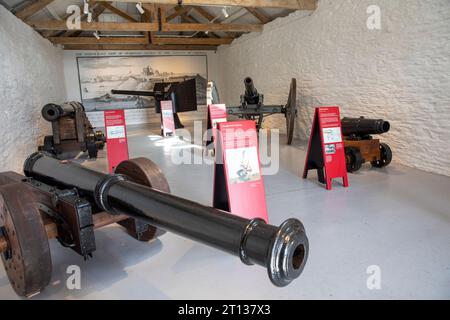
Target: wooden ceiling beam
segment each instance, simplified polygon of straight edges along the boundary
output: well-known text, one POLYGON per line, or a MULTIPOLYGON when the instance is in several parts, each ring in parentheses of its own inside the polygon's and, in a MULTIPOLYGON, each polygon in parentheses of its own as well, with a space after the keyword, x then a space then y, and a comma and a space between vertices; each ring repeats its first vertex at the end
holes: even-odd
POLYGON ((56 44, 64 44, 62 45, 69 44, 147 44, 147 40, 143 37, 102 37, 98 40, 94 37, 50 37, 47 39, 56 44))
POLYGON ((265 24, 271 21, 273 20, 270 18, 264 13, 256 8, 252 8, 248 7, 247 10, 248 11, 262 23, 265 24))
MULTIPOLYGON (((276 8, 296 10, 314 10, 317 8, 317 4, 318 0, 243 0, 239 1, 235 0, 183 0, 182 3, 183 5, 206 6, 231 6, 260 8, 276 8)), ((145 3, 150 3, 172 5, 177 5, 181 2, 178 0, 140 0, 140 2, 145 3)), ((135 2, 138 0, 117 0, 120 2, 135 2)))
POLYGON ((55 0, 39 0, 27 6, 15 14, 18 18, 24 21, 25 21, 39 11, 43 9, 48 5, 54 1, 55 0))
MULTIPOLYGON (((94 37, 50 37, 47 39, 56 44, 61 44, 65 45, 69 44, 130 44, 135 45, 142 44, 148 44, 146 37, 102 37, 98 40, 94 37)), ((216 39, 218 38, 194 38, 172 37, 155 37, 153 44, 158 45, 199 45, 214 46, 226 44, 230 44, 234 39, 226 38, 216 39)))
POLYGON ((137 22, 139 21, 135 19, 125 12, 117 8, 108 2, 101 1, 97 2, 106 9, 125 19, 130 22, 137 22))
POLYGON ((71 45, 64 45, 64 50, 210 50, 214 51, 218 48, 215 46, 193 45, 114 45, 108 44, 104 45, 82 44, 83 45, 77 44, 71 45))
POLYGON ((155 37, 154 44, 163 45, 161 44, 174 45, 215 45, 213 46, 220 45, 229 44, 235 39, 231 38, 196 38, 176 37, 155 37))
MULTIPOLYGON (((209 24, 193 23, 172 24, 168 23, 162 25, 162 31, 172 32, 204 31, 254 32, 260 32, 264 29, 262 24, 217 24, 213 23, 209 24)), ((145 31, 154 32, 159 31, 158 23, 123 23, 101 22, 90 22, 92 23, 81 22, 81 31, 145 31)), ((51 20, 44 20, 42 21, 35 21, 28 24, 34 28, 40 30, 68 30, 68 28, 65 21, 51 20)))

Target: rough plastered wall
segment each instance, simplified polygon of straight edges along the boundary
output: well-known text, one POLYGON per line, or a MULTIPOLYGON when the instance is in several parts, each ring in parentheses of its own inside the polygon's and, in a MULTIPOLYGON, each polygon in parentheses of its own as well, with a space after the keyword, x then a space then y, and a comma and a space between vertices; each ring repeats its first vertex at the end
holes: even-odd
MULTIPOLYGON (((291 77, 297 78, 299 112, 295 130, 296 136, 304 140, 308 139, 315 106, 339 105, 343 116, 364 116, 368 118, 383 118, 391 122, 391 132, 381 137, 392 146, 395 161, 402 164, 450 176, 450 0, 319 0, 318 9, 314 12, 300 11, 266 25, 262 34, 249 34, 219 49, 219 89, 222 101, 228 104, 239 103, 239 96, 243 91, 243 80, 245 76, 253 77, 257 89, 265 95, 266 103, 285 103, 291 77), (369 30, 366 23, 369 16, 367 9, 370 5, 378 5, 381 10, 381 30, 369 30)), ((265 123, 267 127, 285 128, 284 117, 276 117, 265 123)))
POLYGON ((27 25, 13 15, 2 6, 0 6, 0 134, 1 138, 0 163, 2 171, 11 170, 21 172, 24 159, 28 155, 37 150, 37 146, 41 143, 45 134, 51 132, 51 125, 41 118, 41 109, 46 103, 53 102, 59 103, 65 101, 65 91, 62 60, 62 50, 56 48, 27 25))

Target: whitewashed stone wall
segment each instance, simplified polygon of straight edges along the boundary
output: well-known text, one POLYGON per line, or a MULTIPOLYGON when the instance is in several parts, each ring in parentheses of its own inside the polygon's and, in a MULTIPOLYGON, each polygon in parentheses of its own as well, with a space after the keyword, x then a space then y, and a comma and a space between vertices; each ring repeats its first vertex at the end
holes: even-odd
POLYGON ((41 109, 46 103, 53 102, 59 103, 65 100, 65 91, 62 60, 62 50, 56 48, 48 41, 44 39, 31 28, 18 19, 2 6, 0 6, 0 138, 1 143, 0 162, 2 171, 13 170, 18 172, 22 171, 23 162, 28 155, 37 150, 37 146, 42 143, 44 134, 51 132, 51 127, 41 116, 41 109))
MULTIPOLYGON (((395 162, 432 172, 450 175, 450 0, 320 0, 316 12, 297 12, 266 25, 262 34, 249 34, 219 49, 219 88, 223 102, 236 104, 243 89, 244 76, 252 76, 259 91, 264 92, 267 103, 278 103, 286 101, 291 77, 297 77, 299 113, 295 131, 297 137, 307 141, 311 125, 314 106, 339 105, 343 116, 362 116, 387 119, 391 122, 391 132, 382 137, 393 149, 395 162), (366 23, 369 16, 366 11, 369 5, 378 5, 381 10, 381 30, 368 30, 366 23)), ((283 117, 276 117, 267 122, 265 126, 285 128, 283 117)))

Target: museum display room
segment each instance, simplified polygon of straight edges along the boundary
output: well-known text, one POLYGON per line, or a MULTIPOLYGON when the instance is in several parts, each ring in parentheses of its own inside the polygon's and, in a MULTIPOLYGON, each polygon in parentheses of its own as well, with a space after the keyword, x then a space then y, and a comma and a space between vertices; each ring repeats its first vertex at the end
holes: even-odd
POLYGON ((450 299, 450 2, 446 0, 292 0, 274 1, 162 0, 158 1, 30 0, 0 0, 0 132, 1 138, 0 171, 0 300, 112 299, 261 301, 255 305, 225 304, 219 309, 197 309, 186 303, 174 311, 180 315, 276 315, 276 308, 265 300, 396 299, 450 299))

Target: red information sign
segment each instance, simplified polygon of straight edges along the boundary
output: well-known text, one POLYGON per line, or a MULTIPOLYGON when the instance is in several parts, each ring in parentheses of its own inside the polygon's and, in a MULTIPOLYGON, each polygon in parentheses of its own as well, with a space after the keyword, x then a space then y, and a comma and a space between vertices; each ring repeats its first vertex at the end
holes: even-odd
POLYGON ((213 205, 217 208, 248 219, 260 218, 268 222, 268 215, 267 211, 264 186, 260 163, 257 134, 254 120, 245 120, 244 121, 224 122, 218 123, 218 135, 216 161, 214 179, 214 194, 213 205))
MULTIPOLYGON (((226 108, 225 104, 212 104, 208 106, 208 116, 207 129, 210 130, 211 134, 210 138, 207 142, 206 144, 207 146, 211 143, 216 141, 217 131, 217 124, 222 122, 226 122, 227 121, 227 117, 226 108)), ((215 144, 214 147, 215 149, 215 144)))
POLYGON ((320 107, 315 109, 315 112, 304 170, 302 177, 306 179, 309 170, 316 169, 318 174, 318 178, 321 183, 326 183, 326 189, 331 190, 331 182, 333 178, 343 178, 343 183, 344 187, 348 187, 348 181, 346 165, 345 152, 342 134, 339 107, 320 107))
POLYGON ((126 128, 124 110, 111 110, 107 111, 104 111, 105 127, 107 142, 107 151, 109 171, 111 173, 113 173, 116 166, 121 162, 129 158, 128 152, 128 148, 126 132, 126 128))
POLYGON ((162 128, 162 132, 164 137, 171 136, 174 134, 175 130, 173 107, 172 101, 168 100, 166 101, 161 101, 161 106, 162 128))

